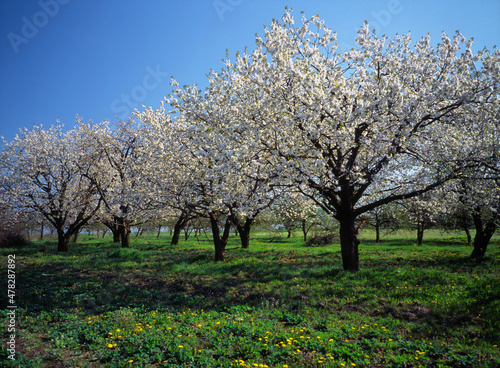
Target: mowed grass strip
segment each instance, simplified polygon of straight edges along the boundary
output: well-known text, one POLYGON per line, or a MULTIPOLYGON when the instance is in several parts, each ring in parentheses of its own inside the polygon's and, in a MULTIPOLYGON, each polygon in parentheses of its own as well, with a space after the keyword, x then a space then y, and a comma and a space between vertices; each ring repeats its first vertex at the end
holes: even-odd
MULTIPOLYGON (((225 263, 213 263, 213 247, 205 236, 193 237, 175 247, 170 246, 168 234, 162 234, 159 240, 151 233, 133 240, 131 249, 121 249, 107 238, 83 235, 67 254, 57 254, 55 242, 48 239, 20 249, 1 249, 2 255, 16 254, 17 348, 16 361, 8 361, 4 344, 0 358, 10 367, 377 367, 494 367, 500 365, 500 242, 497 236, 490 245, 486 259, 480 263, 469 260, 470 249, 462 236, 430 231, 423 246, 416 246, 412 234, 402 233, 387 236, 380 245, 373 242, 374 234, 366 230, 361 236, 361 269, 358 273, 343 272, 338 244, 321 247, 306 247, 302 239, 264 231, 254 233, 250 249, 241 249, 237 237, 233 235, 228 246, 225 263)), ((7 274, 5 261, 1 273, 7 274)), ((10 334, 4 329, 4 340, 10 334)))

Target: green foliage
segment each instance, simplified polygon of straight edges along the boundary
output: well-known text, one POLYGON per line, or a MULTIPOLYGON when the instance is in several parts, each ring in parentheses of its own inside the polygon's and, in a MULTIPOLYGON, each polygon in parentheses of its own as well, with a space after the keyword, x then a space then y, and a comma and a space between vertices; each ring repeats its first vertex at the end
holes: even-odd
MULTIPOLYGON (((213 263, 211 242, 201 237, 172 248, 164 235, 158 241, 151 233, 135 240, 131 249, 117 249, 109 237, 104 240, 85 236, 65 254, 56 253, 55 243, 47 241, 26 246, 16 254, 16 283, 23 291, 16 295, 19 345, 24 348, 8 366, 39 367, 59 366, 78 367, 340 367, 427 367, 492 367, 500 364, 499 348, 500 286, 498 275, 500 268, 500 241, 495 237, 485 262, 469 261, 470 248, 459 239, 455 241, 436 232, 429 232, 424 245, 415 247, 413 237, 397 233, 378 244, 373 243, 373 232, 362 233, 360 249, 362 270, 356 273, 342 271, 339 246, 307 247, 299 237, 288 239, 283 234, 255 232, 250 249, 241 249, 237 237, 232 236, 228 244, 226 262, 213 263)), ((6 350, 2 348, 0 357, 5 360, 6 350)))
POLYGON ((324 234, 316 234, 312 236, 307 239, 306 244, 308 246, 324 246, 328 245, 333 244, 338 236, 338 234, 332 233, 328 233, 324 234))

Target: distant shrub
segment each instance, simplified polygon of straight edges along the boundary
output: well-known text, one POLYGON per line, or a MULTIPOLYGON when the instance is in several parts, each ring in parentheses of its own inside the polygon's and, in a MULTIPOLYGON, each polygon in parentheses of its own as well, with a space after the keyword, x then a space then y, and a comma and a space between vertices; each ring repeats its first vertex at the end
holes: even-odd
POLYGON ((135 249, 125 248, 119 248, 111 253, 108 258, 134 260, 140 262, 144 260, 144 254, 140 251, 135 249))
POLYGON ((12 232, 0 232, 0 248, 19 248, 29 244, 29 241, 22 235, 18 233, 12 232))
POLYGON ((330 232, 329 233, 317 234, 310 237, 309 238, 306 242, 306 246, 324 246, 332 244, 338 236, 338 234, 330 232))

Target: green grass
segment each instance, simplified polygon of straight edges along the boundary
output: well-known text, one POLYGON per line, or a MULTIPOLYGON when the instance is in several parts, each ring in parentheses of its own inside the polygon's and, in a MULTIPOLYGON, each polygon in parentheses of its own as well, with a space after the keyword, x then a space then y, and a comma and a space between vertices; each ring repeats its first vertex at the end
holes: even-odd
MULTIPOLYGON (((437 231, 427 231, 424 245, 416 247, 413 233, 399 233, 386 236, 381 244, 374 244, 372 231, 361 233, 360 258, 361 269, 358 273, 343 272, 339 246, 306 247, 300 237, 286 238, 283 234, 259 232, 253 234, 250 249, 240 249, 237 236, 232 235, 226 253, 226 263, 213 263, 213 246, 204 235, 172 247, 165 233, 158 240, 151 234, 132 240, 132 249, 121 249, 108 238, 103 239, 82 235, 66 254, 56 253, 56 243, 51 238, 20 249, 2 249, 2 287, 6 290, 7 254, 16 254, 17 353, 15 362, 7 360, 6 343, 2 344, 0 356, 8 367, 309 367, 499 367, 500 360, 500 238, 494 237, 484 262, 478 263, 467 258, 472 253, 461 234, 441 234, 437 231)), ((3 340, 8 341, 9 333, 3 328, 3 340)), ((2 309, 2 320, 7 320, 6 309, 2 309)), ((8 302, 2 292, 2 306, 8 302)))

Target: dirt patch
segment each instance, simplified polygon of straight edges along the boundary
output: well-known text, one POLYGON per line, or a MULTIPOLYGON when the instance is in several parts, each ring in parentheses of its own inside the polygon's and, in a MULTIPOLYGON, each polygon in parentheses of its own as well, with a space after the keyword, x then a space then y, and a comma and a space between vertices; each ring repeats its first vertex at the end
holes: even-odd
POLYGON ((424 319, 429 319, 435 317, 431 310, 422 304, 416 301, 417 302, 409 303, 400 302, 396 305, 384 304, 378 308, 373 311, 372 315, 377 316, 386 316, 390 315, 395 318, 402 320, 411 321, 416 321, 424 319))

